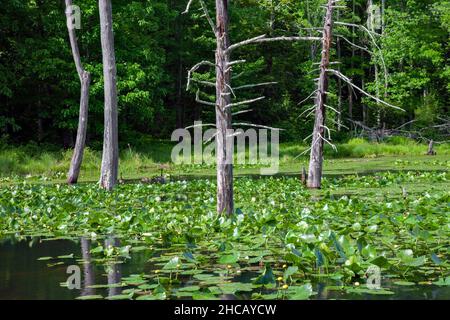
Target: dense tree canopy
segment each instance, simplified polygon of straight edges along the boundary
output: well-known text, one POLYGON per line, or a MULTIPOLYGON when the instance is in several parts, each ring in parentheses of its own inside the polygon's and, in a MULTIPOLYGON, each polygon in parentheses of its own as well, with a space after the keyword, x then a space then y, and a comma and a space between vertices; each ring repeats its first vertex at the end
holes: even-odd
MULTIPOLYGON (((329 104, 342 110, 341 122, 351 129, 343 129, 335 138, 343 137, 352 132, 348 117, 371 127, 397 127, 408 121, 417 120, 408 127, 429 127, 448 115, 450 69, 448 65, 449 0, 400 0, 386 3, 382 16, 382 26, 375 29, 375 44, 364 30, 341 25, 336 27, 337 40, 333 49, 332 60, 341 62, 336 68, 366 90, 407 111, 402 112, 383 107, 363 97, 357 92, 351 93, 346 85, 331 77, 329 104), (344 38, 362 47, 352 47, 344 38), (388 73, 384 77, 384 64, 388 73)), ((214 58, 214 39, 198 5, 194 3, 189 15, 183 15, 185 1, 166 0, 142 1, 113 0, 113 7, 118 77, 120 143, 132 142, 137 134, 148 134, 154 137, 167 139, 175 128, 190 125, 195 120, 210 121, 214 116, 214 109, 195 103, 195 84, 190 93, 186 91, 187 70, 199 61, 214 58)), ((66 28, 63 1, 29 0, 25 1, 7 0, 0 7, 0 133, 15 142, 34 140, 72 146, 78 121, 79 83, 73 64, 66 28)), ((234 58, 244 59, 248 62, 235 68, 233 82, 237 85, 258 82, 278 82, 274 86, 256 88, 240 92, 242 98, 264 95, 266 99, 252 106, 253 112, 240 115, 237 119, 284 128, 282 139, 299 141, 310 134, 314 119, 298 116, 312 104, 312 100, 299 105, 314 89, 315 64, 320 58, 319 46, 310 42, 285 43, 281 42, 246 47, 236 51, 234 58)), ((322 0, 295 1, 289 0, 238 0, 230 7, 231 23, 230 37, 234 42, 262 34, 277 35, 318 35, 311 27, 320 27, 323 19, 322 0)), ((82 29, 77 31, 83 64, 92 75, 88 142, 92 146, 100 146, 103 129, 103 88, 98 9, 96 0, 73 1, 82 11, 82 29)), ((346 9, 339 9, 338 21, 367 25, 370 3, 381 7, 384 1, 345 1, 346 9)), ((195 76, 203 80, 212 79, 213 75, 202 69, 195 76)), ((329 114, 329 126, 337 129, 336 114, 329 114)), ((213 8, 214 1, 206 1, 207 6, 213 8)), ((206 90, 204 97, 215 92, 206 90)))

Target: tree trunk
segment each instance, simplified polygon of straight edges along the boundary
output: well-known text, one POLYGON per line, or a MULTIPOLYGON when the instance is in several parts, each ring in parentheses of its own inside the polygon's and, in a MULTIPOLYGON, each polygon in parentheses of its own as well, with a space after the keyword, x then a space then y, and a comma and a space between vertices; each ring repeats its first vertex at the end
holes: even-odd
POLYGON ((318 85, 318 89, 315 103, 316 107, 314 129, 312 139, 312 145, 310 159, 308 179, 308 187, 317 189, 321 187, 323 159, 323 147, 325 135, 325 120, 326 112, 325 107, 327 98, 328 80, 327 70, 329 66, 330 58, 330 50, 332 38, 332 30, 333 22, 332 18, 333 12, 333 0, 328 0, 326 11, 322 43, 322 57, 320 67, 320 75, 318 85))
POLYGON ((301 179, 302 185, 306 186, 307 184, 307 175, 305 167, 302 167, 301 179))
MULTIPOLYGON (((353 119, 353 90, 352 86, 348 83, 348 104, 349 102, 348 109, 349 117, 352 121, 353 119)), ((351 69, 353 73, 354 67, 355 51, 355 47, 351 45, 351 52, 352 50, 351 59, 351 69)), ((353 25, 352 27, 352 42, 355 43, 355 39, 354 35, 355 31, 355 27, 353 25)), ((353 0, 352 3, 352 12, 355 13, 356 9, 355 0, 353 0)))
POLYGON ((101 30, 101 38, 103 62, 104 86, 104 136, 103 151, 100 182, 101 187, 107 190, 112 190, 117 183, 118 173, 118 158, 119 154, 118 147, 118 121, 117 98, 116 75, 116 66, 114 46, 114 40, 112 18, 112 9, 111 0, 99 0, 99 7, 101 30))
POLYGON ((79 75, 81 87, 80 102, 78 128, 76 141, 67 180, 68 184, 76 184, 78 180, 82 162, 86 139, 88 117, 89 95, 89 91, 91 79, 91 74, 83 69, 75 30, 69 21, 72 17, 71 16, 72 12, 70 8, 73 4, 72 0, 65 0, 66 8, 66 16, 68 20, 67 26, 68 30, 72 53, 78 75, 79 75))
MULTIPOLYGON (((369 0, 368 3, 369 12, 370 27, 370 31, 374 33, 376 33, 376 29, 375 20, 376 19, 373 7, 373 0, 369 0)), ((376 90, 376 96, 379 100, 380 97, 379 82, 379 76, 378 61, 375 61, 374 67, 374 71, 376 90)), ((377 128, 379 129, 381 128, 382 116, 382 110, 379 102, 377 100, 377 109, 376 118, 377 128)))
MULTIPOLYGON (((338 105, 336 117, 337 127, 337 131, 340 132, 342 128, 342 79, 338 77, 338 105)), ((338 37, 336 41, 338 62, 341 62, 342 54, 341 49, 340 38, 338 37)), ((337 11, 337 20, 341 19, 340 18, 339 11, 337 11)), ((341 72, 341 67, 339 63, 338 67, 338 71, 341 72)))
POLYGON ((231 103, 231 98, 229 89, 230 85, 231 72, 228 68, 229 58, 229 54, 227 51, 229 45, 228 22, 229 24, 228 9, 228 0, 216 0, 216 38, 217 46, 215 58, 216 64, 216 119, 217 135, 216 139, 217 143, 216 155, 217 159, 217 210, 219 214, 225 213, 230 215, 234 212, 233 193, 233 177, 232 150, 227 150, 227 130, 232 128, 231 120, 232 118, 231 109, 226 107, 231 103))
POLYGON ((431 155, 432 156, 436 155, 436 152, 434 150, 434 141, 432 140, 430 140, 428 147, 427 155, 431 155))

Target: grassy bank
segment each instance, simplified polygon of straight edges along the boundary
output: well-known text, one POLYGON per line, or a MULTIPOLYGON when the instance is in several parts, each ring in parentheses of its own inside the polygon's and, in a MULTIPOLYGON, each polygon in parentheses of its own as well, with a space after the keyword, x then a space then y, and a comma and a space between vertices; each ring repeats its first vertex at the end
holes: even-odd
MULTIPOLYGON (((436 170, 448 169, 449 164, 450 144, 444 144, 436 147, 437 157, 424 156, 428 146, 406 139, 396 139, 383 143, 373 143, 360 139, 353 139, 345 143, 339 144, 337 153, 327 146, 325 150, 326 165, 325 174, 337 174, 361 172, 375 170, 420 170, 430 168, 436 170)), ((12 147, 6 146, 0 147, 0 177, 21 177, 25 176, 48 179, 56 181, 63 181, 68 170, 72 154, 72 150, 60 150, 50 147, 43 148, 36 145, 29 145, 18 147, 12 147)), ((164 170, 166 174, 177 175, 213 175, 215 170, 214 165, 174 165, 171 161, 171 153, 174 143, 166 141, 148 141, 141 143, 137 146, 129 146, 122 148, 120 159, 120 176, 125 179, 138 179, 144 177, 150 177, 160 173, 160 164, 168 164, 169 168, 164 170)), ((304 145, 292 143, 281 143, 280 148, 280 174, 298 174, 302 166, 306 166, 308 161, 308 154, 300 156, 308 147, 304 145)), ((95 181, 98 177, 101 161, 101 151, 86 148, 81 175, 81 181, 95 181)), ((254 165, 236 165, 236 175, 259 174, 261 164, 254 165)))

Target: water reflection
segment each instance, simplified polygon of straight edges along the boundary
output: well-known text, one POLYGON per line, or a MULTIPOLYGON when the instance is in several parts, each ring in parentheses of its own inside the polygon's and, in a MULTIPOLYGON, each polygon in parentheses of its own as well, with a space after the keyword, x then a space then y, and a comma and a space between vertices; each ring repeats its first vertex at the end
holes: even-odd
MULTIPOLYGON (((107 267, 107 273, 108 287, 109 285, 108 292, 109 297, 121 294, 123 288, 113 285, 120 285, 122 277, 121 269, 121 265, 120 261, 113 260, 108 262, 107 267)), ((120 248, 120 240, 113 236, 109 236, 105 241, 105 248, 120 248)))
POLYGON ((83 272, 84 278, 83 285, 83 289, 81 293, 82 296, 95 295, 97 291, 91 286, 95 285, 95 275, 94 266, 92 262, 91 252, 91 240, 84 237, 80 238, 81 246, 81 250, 83 262, 83 272))
MULTIPOLYGON (((50 241, 40 237, 11 237, 0 240, 0 299, 74 299, 80 296, 100 295, 104 297, 110 297, 122 294, 124 288, 121 284, 124 278, 134 274, 150 275, 162 267, 149 259, 162 252, 143 250, 130 253, 130 258, 124 258, 123 247, 129 243, 115 236, 111 236, 97 240, 92 240, 83 237, 70 240, 62 239, 50 241), (78 264, 82 270, 82 290, 70 290, 64 285, 68 277, 66 272, 68 265, 78 264), (62 259, 57 257, 73 254, 75 257, 62 259), (52 257, 51 259, 37 260, 43 257, 52 257), (100 246, 105 250, 97 251, 100 246)), ((394 291, 396 295, 388 296, 365 294, 349 294, 331 287, 337 283, 317 282, 313 284, 313 288, 317 295, 311 298, 318 299, 450 299, 450 287, 424 286, 393 286, 385 279, 381 285, 394 291)), ((208 285, 201 284, 191 276, 179 276, 180 286, 193 286, 198 285, 205 289, 208 285)), ((248 282, 257 275, 257 272, 249 271, 233 280, 240 282, 248 282)), ((244 295, 220 295, 219 299, 226 300, 247 298, 251 297, 251 292, 244 295)), ((167 254, 175 251, 167 250, 167 254)))

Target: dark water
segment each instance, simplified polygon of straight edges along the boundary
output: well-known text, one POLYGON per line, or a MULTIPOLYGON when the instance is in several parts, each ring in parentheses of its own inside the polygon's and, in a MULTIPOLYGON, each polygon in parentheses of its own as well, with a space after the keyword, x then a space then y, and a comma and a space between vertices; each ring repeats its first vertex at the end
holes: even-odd
MULTIPOLYGON (((12 236, 0 241, 0 299, 6 300, 25 299, 39 300, 58 299, 66 300, 85 295, 92 295, 113 296, 121 293, 122 288, 111 288, 101 289, 88 287, 94 285, 120 283, 122 278, 134 274, 150 274, 156 269, 148 260, 152 256, 152 252, 144 251, 130 254, 130 258, 123 262, 106 266, 101 263, 97 263, 90 257, 89 250, 92 249, 90 241, 85 239, 67 240, 55 240, 47 241, 38 237, 18 240, 12 236), (66 282, 70 274, 66 274, 69 265, 76 265, 80 266, 82 282, 80 289, 69 289, 60 284, 66 282), (51 257, 64 256, 74 254, 74 258, 66 258, 44 261, 38 261, 40 257, 51 257), (84 259, 84 264, 80 259, 84 259)), ((393 295, 350 294, 330 289, 325 283, 316 283, 312 286, 317 293, 312 299, 450 299, 450 287, 426 286, 387 286, 384 280, 383 285, 396 293, 393 295)), ((106 244, 119 245, 119 239, 106 239, 106 244)), ((250 279, 254 274, 244 274, 240 277, 250 279)), ((232 299, 246 298, 246 296, 234 297, 227 296, 223 298, 232 299)), ((241 281, 244 279, 235 279, 241 281)))

